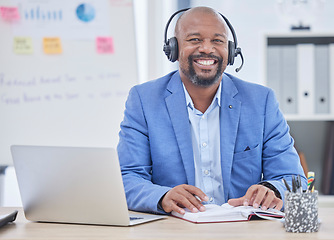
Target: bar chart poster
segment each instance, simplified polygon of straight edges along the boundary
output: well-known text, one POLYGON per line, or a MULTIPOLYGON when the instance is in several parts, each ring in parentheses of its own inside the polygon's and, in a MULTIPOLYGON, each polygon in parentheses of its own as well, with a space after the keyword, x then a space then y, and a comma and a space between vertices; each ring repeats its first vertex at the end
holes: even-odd
POLYGON ((63 17, 63 10, 61 9, 42 9, 40 5, 38 4, 37 3, 35 7, 27 8, 26 8, 23 10, 24 14, 24 19, 27 21, 40 21, 40 20, 44 22, 51 21, 62 21, 63 17))
POLYGON ((66 1, 64 0, 41 0, 39 1, 29 0, 19 2, 18 7, 21 14, 21 22, 15 26, 13 26, 13 30, 16 35, 25 35, 27 34, 36 36, 49 35, 56 35, 63 38, 76 39, 91 39, 95 35, 106 35, 111 28, 110 21, 110 14, 108 14, 108 1, 99 0, 88 2, 84 2, 77 0, 66 1))

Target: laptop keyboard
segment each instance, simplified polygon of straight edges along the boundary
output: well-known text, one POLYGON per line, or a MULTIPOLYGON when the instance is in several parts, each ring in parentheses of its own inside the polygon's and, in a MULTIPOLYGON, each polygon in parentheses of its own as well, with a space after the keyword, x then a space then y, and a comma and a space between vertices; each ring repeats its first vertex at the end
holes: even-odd
POLYGON ((135 220, 139 220, 144 218, 141 217, 130 217, 130 221, 135 220))

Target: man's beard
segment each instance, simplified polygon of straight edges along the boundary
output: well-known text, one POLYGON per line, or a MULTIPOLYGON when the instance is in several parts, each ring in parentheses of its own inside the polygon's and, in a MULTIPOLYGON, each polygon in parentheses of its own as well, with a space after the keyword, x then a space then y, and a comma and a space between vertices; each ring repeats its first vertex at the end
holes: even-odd
POLYGON ((198 86, 203 87, 208 87, 213 85, 218 82, 223 72, 222 66, 223 62, 223 59, 219 57, 211 55, 190 55, 188 58, 188 63, 189 69, 187 72, 186 69, 181 68, 181 71, 189 78, 192 83, 198 86), (193 61, 194 58, 213 58, 217 60, 218 64, 217 71, 215 75, 211 77, 202 77, 197 75, 194 68, 193 61))

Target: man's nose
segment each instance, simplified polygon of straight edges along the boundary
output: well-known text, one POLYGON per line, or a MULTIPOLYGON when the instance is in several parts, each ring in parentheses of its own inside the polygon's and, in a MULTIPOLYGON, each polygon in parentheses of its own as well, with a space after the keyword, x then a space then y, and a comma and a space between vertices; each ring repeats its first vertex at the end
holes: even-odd
POLYGON ((214 52, 214 47, 212 42, 208 39, 204 39, 200 45, 199 50, 201 52, 206 53, 210 53, 214 52))

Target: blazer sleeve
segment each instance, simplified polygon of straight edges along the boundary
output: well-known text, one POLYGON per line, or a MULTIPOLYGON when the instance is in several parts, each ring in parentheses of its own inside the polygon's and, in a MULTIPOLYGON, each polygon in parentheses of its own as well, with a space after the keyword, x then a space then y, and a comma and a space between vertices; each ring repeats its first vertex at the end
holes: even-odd
POLYGON ((262 156, 263 160, 263 181, 271 184, 280 192, 283 202, 286 189, 281 179, 284 178, 291 184, 292 175, 302 175, 302 181, 303 189, 306 189, 307 181, 300 163, 299 157, 294 147, 294 141, 289 132, 289 127, 282 113, 279 108, 277 101, 272 90, 269 90, 267 97, 264 125, 263 148, 262 156))
POLYGON ((150 150, 150 145, 148 133, 148 128, 140 96, 135 86, 130 91, 125 107, 124 118, 121 124, 121 129, 119 135, 119 142, 117 148, 126 196, 129 210, 159 213, 165 213, 158 206, 159 199, 171 188, 158 185, 152 183, 152 164, 150 150))

